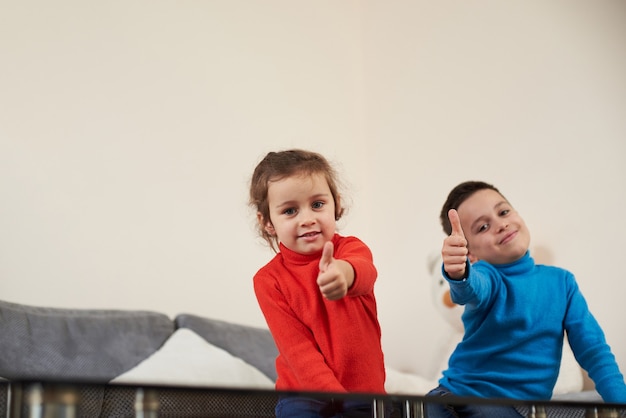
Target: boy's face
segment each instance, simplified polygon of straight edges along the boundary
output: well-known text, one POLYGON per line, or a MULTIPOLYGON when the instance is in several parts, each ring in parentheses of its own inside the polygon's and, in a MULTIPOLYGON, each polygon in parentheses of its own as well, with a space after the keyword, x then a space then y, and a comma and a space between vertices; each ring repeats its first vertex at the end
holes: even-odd
POLYGON ((530 234, 522 218, 514 208, 496 191, 489 189, 484 189, 476 192, 464 201, 457 209, 465 237, 468 243, 468 255, 471 262, 483 260, 493 264, 506 264, 517 260, 523 256, 529 248, 530 234))
POLYGON ((268 198, 270 219, 263 226, 268 233, 277 237, 280 242, 291 250, 301 254, 309 254, 321 251, 326 241, 331 241, 336 231, 335 210, 335 203, 326 179, 322 172, 310 175, 298 175, 271 182, 268 189, 268 198))

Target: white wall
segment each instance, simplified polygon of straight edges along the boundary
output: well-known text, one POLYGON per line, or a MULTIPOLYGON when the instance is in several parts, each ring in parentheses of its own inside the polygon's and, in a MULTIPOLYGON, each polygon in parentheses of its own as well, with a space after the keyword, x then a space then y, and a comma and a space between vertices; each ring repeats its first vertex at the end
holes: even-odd
MULTIPOLYGON (((439 247, 444 236, 438 223, 439 211, 448 191, 461 180, 482 179, 495 183, 523 214, 533 234, 532 246, 548 248, 554 262, 574 271, 624 370, 626 369, 626 341, 622 320, 626 315, 622 297, 626 286, 620 272, 626 223, 620 212, 626 202, 626 50, 623 46, 626 39, 626 2, 543 2, 539 1, 427 2, 401 1, 383 3, 370 1, 365 9, 366 133, 376 172, 371 193, 372 248, 379 261, 381 280, 378 293, 388 358, 409 370, 415 359, 433 352, 432 336, 448 331, 440 317, 433 318, 430 294, 423 289, 424 254, 439 247)), ((427 364, 416 367, 427 374, 427 364)))
POLYGON ((251 275, 273 255, 255 235, 253 214, 247 206, 247 181, 256 163, 268 151, 297 146, 318 150, 338 164, 353 206, 342 224, 344 233, 358 235, 372 247, 380 274, 377 293, 387 361, 395 367, 427 375, 433 367, 428 361, 448 327, 432 306, 425 256, 439 250, 443 235, 438 224, 438 211, 450 187, 469 178, 494 182, 524 215, 533 235, 533 246, 547 248, 554 262, 573 271, 626 372, 626 338, 623 333, 622 237, 626 236, 626 223, 619 210, 626 205, 626 63, 626 4, 618 1, 521 2, 331 1, 301 2, 269 0, 186 2, 113 1, 100 4, 72 1, 1 4, 0 11, 0 295, 3 300, 48 306, 147 309, 168 313, 190 312, 252 325, 265 326, 252 291, 251 275))

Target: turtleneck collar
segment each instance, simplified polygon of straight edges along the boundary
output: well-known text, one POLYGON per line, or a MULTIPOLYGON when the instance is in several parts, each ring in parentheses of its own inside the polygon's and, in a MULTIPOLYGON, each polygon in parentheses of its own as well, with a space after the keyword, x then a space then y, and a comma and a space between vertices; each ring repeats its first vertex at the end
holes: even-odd
MULTIPOLYGON (((321 258, 322 251, 321 249, 315 253, 307 254, 301 254, 289 249, 281 243, 279 243, 279 250, 285 263, 289 264, 300 265, 305 265, 310 263, 313 261, 317 261, 321 258)), ((333 243, 336 247, 337 243, 338 236, 336 233, 332 240, 333 243)))
POLYGON ((309 254, 301 254, 291 250, 285 246, 281 242, 279 245, 280 253, 286 264, 304 265, 316 260, 320 258, 322 252, 321 250, 317 252, 309 254))
POLYGON ((534 259, 530 256, 530 252, 527 250, 525 254, 519 259, 513 262, 504 264, 492 265, 504 274, 508 276, 513 276, 527 273, 532 270, 535 266, 534 259))

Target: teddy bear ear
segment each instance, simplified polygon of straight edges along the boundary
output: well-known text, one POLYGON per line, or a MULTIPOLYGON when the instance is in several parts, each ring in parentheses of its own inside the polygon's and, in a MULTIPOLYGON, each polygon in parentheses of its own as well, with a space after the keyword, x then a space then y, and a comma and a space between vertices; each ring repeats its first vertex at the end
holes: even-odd
POLYGON ((430 274, 432 274, 440 267, 441 259, 441 254, 438 252, 434 252, 433 250, 427 257, 427 269, 430 274))
POLYGON ((429 271, 429 275, 431 279, 431 294, 432 300, 437 311, 448 324, 457 331, 462 333, 464 327, 461 319, 464 307, 454 304, 450 298, 450 289, 448 284, 442 273, 441 269, 442 257, 440 252, 432 252, 427 257, 427 264, 429 271))

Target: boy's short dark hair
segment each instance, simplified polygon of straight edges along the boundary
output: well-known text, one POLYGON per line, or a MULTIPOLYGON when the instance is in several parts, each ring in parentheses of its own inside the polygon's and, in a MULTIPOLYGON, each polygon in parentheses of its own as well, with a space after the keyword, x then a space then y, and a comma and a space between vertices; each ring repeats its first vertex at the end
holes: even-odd
POLYGON ((460 184, 453 188, 449 194, 442 208, 440 215, 440 219, 444 232, 449 236, 452 232, 451 225, 448 216, 449 209, 458 209, 459 206, 474 193, 480 190, 488 189, 493 190, 500 194, 500 191, 494 186, 488 183, 480 181, 468 181, 460 184))

